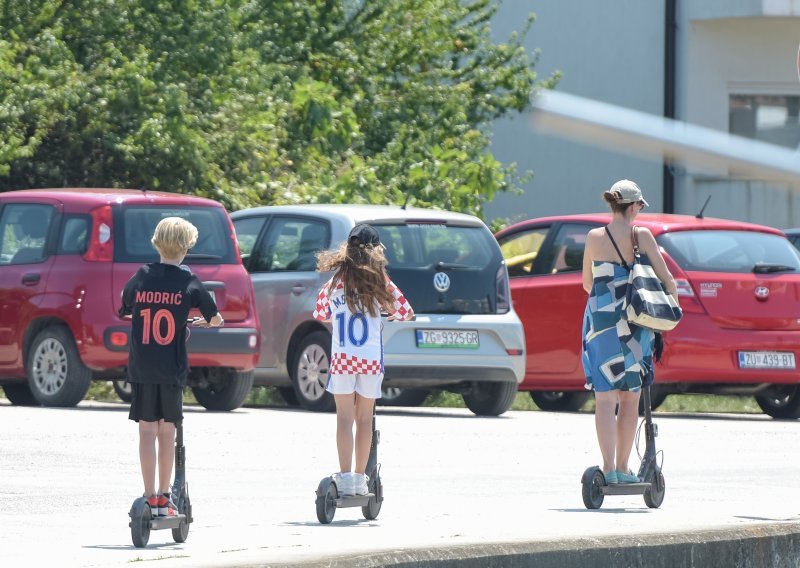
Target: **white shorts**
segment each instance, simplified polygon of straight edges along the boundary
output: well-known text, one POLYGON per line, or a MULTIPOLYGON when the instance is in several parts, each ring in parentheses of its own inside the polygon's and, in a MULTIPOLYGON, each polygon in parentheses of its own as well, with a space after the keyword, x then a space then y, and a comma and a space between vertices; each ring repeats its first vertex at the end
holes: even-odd
POLYGON ((365 398, 376 399, 381 397, 381 387, 383 379, 383 374, 370 375, 362 374, 337 374, 330 376, 326 390, 332 394, 337 395, 342 395, 351 394, 355 392, 365 398))

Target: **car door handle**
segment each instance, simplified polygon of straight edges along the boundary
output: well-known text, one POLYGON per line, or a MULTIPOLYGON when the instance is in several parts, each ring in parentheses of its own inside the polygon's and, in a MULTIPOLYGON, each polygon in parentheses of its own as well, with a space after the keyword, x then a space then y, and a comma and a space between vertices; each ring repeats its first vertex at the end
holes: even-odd
POLYGON ((301 295, 306 290, 306 286, 300 285, 299 284, 292 287, 292 293, 295 295, 301 295))
POLYGON ((34 286, 40 282, 41 276, 39 273, 29 273, 22 276, 21 283, 27 286, 34 286))

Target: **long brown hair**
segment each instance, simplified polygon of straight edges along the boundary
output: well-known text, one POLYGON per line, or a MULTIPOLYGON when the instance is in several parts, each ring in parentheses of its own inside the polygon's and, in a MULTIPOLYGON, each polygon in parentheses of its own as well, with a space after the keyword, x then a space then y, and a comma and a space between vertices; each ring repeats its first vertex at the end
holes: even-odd
POLYGON ((391 310, 395 300, 387 288, 386 258, 382 246, 362 245, 349 245, 345 242, 336 250, 320 252, 318 258, 318 270, 322 272, 335 271, 331 283, 331 294, 341 281, 344 286, 346 304, 352 313, 367 312, 373 317, 379 315, 379 308, 391 310))

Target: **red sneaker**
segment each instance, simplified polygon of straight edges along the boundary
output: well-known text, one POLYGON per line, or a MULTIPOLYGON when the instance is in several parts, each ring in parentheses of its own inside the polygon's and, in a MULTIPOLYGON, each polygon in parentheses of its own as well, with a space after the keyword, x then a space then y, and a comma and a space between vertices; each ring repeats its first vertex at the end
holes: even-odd
POLYGON ((151 516, 158 516, 158 498, 155 494, 150 496, 146 498, 151 511, 151 516))
POLYGON ((168 494, 163 494, 158 496, 157 500, 158 502, 158 516, 173 517, 178 516, 178 512, 177 508, 171 500, 171 496, 168 494))

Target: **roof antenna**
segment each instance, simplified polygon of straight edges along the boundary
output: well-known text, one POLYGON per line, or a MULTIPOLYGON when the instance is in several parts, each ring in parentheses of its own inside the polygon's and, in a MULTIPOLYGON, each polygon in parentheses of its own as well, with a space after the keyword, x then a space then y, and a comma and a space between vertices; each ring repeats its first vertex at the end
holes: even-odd
POLYGON ((405 210, 409 200, 410 200, 411 196, 411 194, 409 191, 407 194, 404 202, 400 208, 403 210, 405 210))
POLYGON ((704 216, 703 213, 711 198, 711 197, 710 193, 700 211, 696 216, 697 219, 701 219, 705 217, 704 216))

